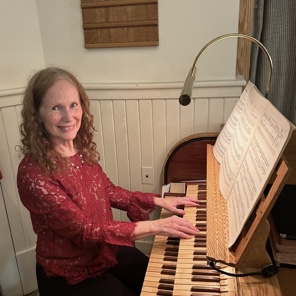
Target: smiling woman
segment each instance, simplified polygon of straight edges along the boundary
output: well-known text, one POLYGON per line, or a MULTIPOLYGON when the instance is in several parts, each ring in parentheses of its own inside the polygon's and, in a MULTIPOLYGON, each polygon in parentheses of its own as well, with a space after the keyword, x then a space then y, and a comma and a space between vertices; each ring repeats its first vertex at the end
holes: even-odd
POLYGON ((140 294, 149 258, 133 246, 136 239, 157 235, 191 238, 200 231, 187 220, 177 216, 185 213, 179 206, 186 205, 196 207, 197 199, 187 197, 168 199, 159 198, 152 193, 133 192, 113 184, 103 171, 98 162, 98 153, 93 138, 94 129, 93 117, 89 111, 89 101, 82 86, 72 74, 60 68, 47 68, 36 73, 29 82, 24 96, 21 129, 23 158, 18 168, 17 183, 20 198, 25 207, 29 210, 34 230, 37 235, 36 254, 36 270, 39 293, 43 296, 73 295, 71 296, 97 295, 98 291, 106 296, 135 296, 140 294), (149 220, 150 214, 158 206, 178 215, 164 219, 149 220), (127 212, 130 222, 115 221, 112 215, 112 207, 127 212))

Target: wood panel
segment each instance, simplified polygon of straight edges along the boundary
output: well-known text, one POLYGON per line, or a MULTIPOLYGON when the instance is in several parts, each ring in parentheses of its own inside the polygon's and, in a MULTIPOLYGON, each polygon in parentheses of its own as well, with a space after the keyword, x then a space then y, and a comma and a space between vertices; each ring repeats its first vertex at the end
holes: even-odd
POLYGON ((224 98, 224 102, 223 107, 224 111, 223 118, 221 122, 225 123, 233 110, 237 102, 237 99, 235 98, 228 98, 225 100, 224 98))
MULTIPOLYGON (((154 167, 154 161, 153 138, 152 111, 152 100, 139 100, 139 110, 140 126, 141 156, 141 167, 154 167)), ((143 184, 143 190, 149 192, 153 191, 153 185, 147 184, 143 184)))
POLYGON ((180 139, 181 138, 180 133, 180 111, 179 113, 180 106, 179 102, 176 100, 167 100, 166 103, 166 112, 165 116, 166 120, 165 124, 166 128, 166 135, 165 133, 166 139, 166 154, 167 154, 171 147, 176 143, 176 139, 180 139))
POLYGON ((161 178, 162 163, 166 156, 166 137, 164 136, 166 133, 166 123, 165 125, 166 120, 165 116, 166 112, 166 100, 153 100, 152 103, 153 125, 153 140, 154 160, 153 158, 154 178, 155 181, 154 186, 154 191, 161 187, 160 176, 161 178))
MULTIPOLYGON (((242 75, 247 82, 249 79, 250 57, 252 42, 246 39, 239 38, 238 42, 237 53, 237 74, 242 75)), ((253 11, 254 1, 252 0, 248 1, 244 0, 240 0, 239 22, 238 31, 240 33, 252 36, 252 31, 253 11)))
POLYGON ((141 189, 141 154, 140 129, 139 101, 127 100, 126 104, 127 120, 128 144, 129 156, 129 160, 131 184, 130 187, 133 191, 141 189))
POLYGON ((0 163, 3 170, 3 174, 5 177, 2 181, 2 187, 5 200, 7 213, 9 217, 14 217, 10 224, 13 240, 15 244, 15 251, 18 252, 27 248, 27 242, 24 229, 25 223, 21 220, 25 217, 26 213, 20 214, 24 210, 20 206, 20 199, 19 201, 16 185, 16 170, 19 162, 16 156, 15 149, 15 145, 18 144, 18 140, 19 136, 17 124, 16 125, 17 119, 15 111, 15 106, 1 109, 0 119, 3 125, 0 125, 0 136, 2 143, 0 147, 0 151, 1 159, 0 163))
POLYGON ((188 107, 180 106, 180 130, 180 137, 183 138, 189 135, 194 133, 194 112, 195 100, 192 100, 189 108, 188 107))
POLYGON ((208 112, 209 119, 208 117, 209 125, 209 129, 215 131, 219 131, 221 123, 223 123, 224 115, 224 105, 225 103, 224 98, 220 97, 222 98, 210 98, 209 101, 209 114, 208 112), (223 110, 223 112, 220 111, 223 110))
POLYGON ((218 132, 214 133, 198 133, 194 134, 182 139, 176 143, 171 149, 166 156, 162 169, 162 184, 168 184, 172 182, 188 181, 197 180, 206 180, 207 147, 208 144, 214 145, 217 137, 218 136, 218 132))
POLYGON ((153 46, 158 46, 158 0, 107 0, 103 1, 93 0, 81 0, 85 46, 87 48, 120 47, 153 46))
POLYGON ((113 102, 114 118, 115 139, 116 153, 117 160, 118 176, 118 185, 126 189, 130 189, 130 173, 128 151, 127 127, 126 120, 126 106, 125 108, 126 103, 124 100, 121 100, 113 102))
POLYGON ((113 106, 112 101, 102 101, 100 105, 101 105, 101 119, 103 140, 103 144, 105 148, 104 151, 105 171, 113 183, 118 184, 117 166, 116 157, 116 153, 115 132, 114 121, 113 106))
POLYGON ((22 295, 22 287, 14 250, 13 240, 12 239, 6 210, 4 198, 2 192, 1 182, 0 185, 0 231, 1 235, 0 244, 0 263, 0 276, 1 290, 4 295, 22 295))
MULTIPOLYGON (((19 144, 19 131, 20 105, 16 105, 0 109, 0 137, 1 141, 0 146, 0 154, 1 156, 0 165, 3 170, 4 177, 1 183, 6 214, 9 223, 10 236, 13 242, 13 248, 12 250, 14 254, 13 258, 7 256, 6 269, 8 275, 14 270, 15 259, 16 260, 18 273, 13 276, 8 282, 15 283, 7 289, 7 295, 21 295, 26 294, 37 288, 35 272, 35 248, 36 236, 32 229, 31 219, 29 213, 22 205, 17 192, 16 179, 18 165, 20 160, 15 147, 19 144), (19 287, 21 288, 23 292, 19 293, 19 287), (19 280, 22 284, 17 284, 19 280)), ((1 246, 1 254, 9 255, 11 250, 3 250, 1 246)), ((6 261, 1 259, 1 266, 6 261)))
POLYGON ((95 142, 97 146, 97 150, 99 151, 100 157, 100 164, 103 170, 105 171, 105 163, 104 150, 103 133, 103 129, 101 119, 102 118, 101 113, 100 101, 92 100, 90 100, 90 109, 95 116, 94 117, 94 125, 96 130, 94 134, 94 142, 95 142))
POLYGON ((209 100, 206 98, 202 98, 204 99, 195 100, 195 104, 194 106, 195 110, 194 124, 194 129, 195 133, 197 133, 207 131, 209 130, 209 100))

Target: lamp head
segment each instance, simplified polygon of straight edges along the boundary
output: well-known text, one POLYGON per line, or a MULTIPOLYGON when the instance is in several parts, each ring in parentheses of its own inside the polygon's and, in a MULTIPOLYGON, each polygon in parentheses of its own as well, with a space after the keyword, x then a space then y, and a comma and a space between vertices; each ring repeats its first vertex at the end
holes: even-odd
POLYGON ((179 102, 182 106, 186 106, 190 104, 191 100, 191 97, 187 94, 182 94, 179 98, 179 102))
POLYGON ((195 68, 191 68, 184 83, 183 88, 181 94, 179 98, 179 103, 183 106, 187 106, 191 101, 191 97, 193 86, 195 79, 195 72, 196 68, 194 67, 195 68))

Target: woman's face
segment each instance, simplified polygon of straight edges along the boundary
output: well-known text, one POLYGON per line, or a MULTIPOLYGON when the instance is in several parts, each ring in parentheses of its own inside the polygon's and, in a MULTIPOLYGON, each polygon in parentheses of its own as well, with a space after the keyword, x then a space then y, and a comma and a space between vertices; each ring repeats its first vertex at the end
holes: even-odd
POLYGON ((75 86, 66 80, 58 80, 47 91, 42 101, 39 112, 41 120, 45 129, 49 135, 52 142, 55 146, 62 146, 67 147, 72 145, 74 140, 81 125, 82 113, 82 109, 78 92, 75 86))

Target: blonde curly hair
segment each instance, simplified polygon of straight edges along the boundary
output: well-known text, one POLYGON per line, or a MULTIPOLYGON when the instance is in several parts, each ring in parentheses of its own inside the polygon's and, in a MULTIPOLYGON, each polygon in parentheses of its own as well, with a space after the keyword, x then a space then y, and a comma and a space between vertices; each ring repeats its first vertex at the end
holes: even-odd
POLYGON ((90 103, 87 95, 83 87, 74 75, 63 69, 55 67, 49 67, 35 73, 29 81, 24 94, 22 112, 21 110, 22 120, 20 125, 21 141, 21 154, 26 155, 31 154, 35 161, 39 163, 44 169, 52 171, 57 171, 65 161, 61 155, 55 150, 49 136, 40 120, 39 113, 43 98, 50 87, 58 80, 67 80, 75 86, 78 92, 83 113, 81 122, 81 126, 74 141, 75 146, 83 156, 86 162, 90 164, 96 163, 99 159, 99 154, 96 149, 96 145, 93 141, 93 136, 95 129, 93 124, 94 118, 89 109, 90 103))

